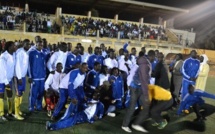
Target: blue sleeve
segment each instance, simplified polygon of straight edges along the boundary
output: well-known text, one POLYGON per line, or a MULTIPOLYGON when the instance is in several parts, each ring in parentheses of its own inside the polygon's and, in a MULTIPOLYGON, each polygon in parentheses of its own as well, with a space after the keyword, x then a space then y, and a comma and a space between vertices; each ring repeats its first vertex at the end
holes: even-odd
POLYGON ((69 80, 68 91, 69 95, 71 99, 73 98, 77 99, 77 97, 76 92, 74 88, 74 84, 73 83, 77 75, 77 72, 75 71, 73 72, 71 72, 69 80))
POLYGON ((116 89, 116 81, 114 77, 110 76, 109 79, 109 81, 111 84, 112 95, 113 99, 116 99, 117 97, 116 98, 117 94, 115 87, 116 89), (113 80, 115 82, 110 82, 113 80))
POLYGON ((215 99, 215 95, 208 93, 204 91, 200 90, 196 89, 198 90, 195 90, 194 94, 200 97, 204 97, 208 98, 215 99))
POLYGON ((128 52, 127 47, 128 47, 128 43, 125 43, 123 47, 124 52, 128 52))
POLYGON ((184 78, 189 79, 190 79, 190 77, 187 73, 187 68, 189 63, 189 59, 185 60, 183 64, 181 69, 181 73, 182 73, 184 78))

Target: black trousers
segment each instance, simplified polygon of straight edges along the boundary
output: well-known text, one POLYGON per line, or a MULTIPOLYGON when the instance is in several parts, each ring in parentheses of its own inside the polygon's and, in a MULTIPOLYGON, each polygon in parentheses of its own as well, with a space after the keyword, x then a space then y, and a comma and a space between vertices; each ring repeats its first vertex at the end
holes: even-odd
POLYGON ((166 101, 157 101, 153 102, 152 106, 151 104, 150 114, 152 119, 158 123, 160 123, 163 119, 162 115, 161 117, 161 112, 167 110, 173 105, 173 99, 171 98, 170 100, 166 101))

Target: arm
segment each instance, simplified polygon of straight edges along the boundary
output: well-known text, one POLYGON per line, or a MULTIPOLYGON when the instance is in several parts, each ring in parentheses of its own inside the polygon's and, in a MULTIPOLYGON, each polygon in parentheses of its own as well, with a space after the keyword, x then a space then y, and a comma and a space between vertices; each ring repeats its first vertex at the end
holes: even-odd
POLYGON ((47 67, 51 73, 53 71, 53 67, 52 69, 54 62, 55 62, 57 57, 56 56, 56 51, 50 58, 47 63, 47 67))
POLYGON ((18 79, 18 80, 22 79, 22 73, 21 75, 22 70, 21 67, 21 63, 20 63, 22 59, 23 61, 21 54, 19 53, 16 54, 16 58, 15 71, 15 75, 18 79))
POLYGON ((94 78, 94 74, 91 72, 93 71, 89 72, 86 78, 85 84, 87 87, 95 90, 97 88, 95 87, 92 85, 90 85, 90 84, 94 78))
POLYGON ((77 99, 77 96, 74 88, 74 84, 73 84, 75 79, 77 75, 77 72, 71 72, 69 80, 68 91, 69 95, 71 99, 77 99))
POLYGON ((188 70, 186 70, 188 63, 189 65, 189 59, 188 59, 186 60, 185 60, 182 66, 182 70, 181 71, 183 75, 184 78, 189 79, 190 79, 190 77, 187 73, 186 71, 188 70))
POLYGON ((1 73, 0 78, 2 82, 6 85, 10 84, 9 83, 8 79, 7 78, 6 66, 6 62, 4 58, 2 56, 0 59, 0 71, 1 73))
POLYGON ((197 89, 196 89, 194 93, 196 95, 202 97, 200 96, 208 98, 215 99, 215 95, 211 94, 201 90, 197 89))
POLYGON ((47 92, 53 82, 53 74, 49 74, 49 75, 45 82, 45 89, 47 92))
POLYGON ((123 47, 123 50, 126 52, 128 52, 127 48, 129 44, 127 43, 125 43, 123 47))

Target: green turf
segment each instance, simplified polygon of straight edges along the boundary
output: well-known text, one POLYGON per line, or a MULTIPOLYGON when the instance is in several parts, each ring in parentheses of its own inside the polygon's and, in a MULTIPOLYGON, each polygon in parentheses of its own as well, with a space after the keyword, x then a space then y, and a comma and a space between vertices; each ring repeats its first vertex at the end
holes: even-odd
MULTIPOLYGON (((46 116, 46 112, 41 112, 33 114, 32 116, 26 117, 26 120, 22 121, 18 121, 14 119, 12 119, 8 122, 4 123, 0 123, 0 134, 43 134, 47 133, 54 134, 68 133, 79 134, 124 134, 125 132, 121 130, 121 125, 125 112, 125 110, 121 110, 123 111, 118 111, 118 113, 117 117, 113 118, 109 117, 105 117, 101 120, 96 122, 93 124, 87 124, 89 123, 77 125, 71 128, 63 129, 65 130, 53 131, 46 131, 45 128, 45 122, 50 119, 46 116)), ((196 116, 192 113, 188 115, 180 117, 175 117, 174 115, 175 111, 169 111, 170 121, 167 127, 163 130, 159 130, 155 127, 152 127, 150 121, 145 121, 147 122, 143 125, 150 131, 151 134, 172 134, 174 133, 179 134, 200 133, 200 132, 196 130, 204 128, 202 124, 193 124, 192 121, 195 117, 196 116)), ((215 101, 210 99, 206 99, 207 105, 209 109, 211 109, 209 112, 209 116, 207 116, 207 121, 205 121, 205 123, 206 129, 204 133, 214 133, 215 129, 214 125, 215 119, 215 107, 213 106, 215 101)), ((207 84, 206 91, 215 94, 215 90, 214 77, 213 79, 212 77, 208 79, 207 84)), ((22 106, 21 107, 22 111, 27 112, 28 112, 27 107, 28 109, 28 94, 29 90, 25 93, 24 98, 24 102, 22 106)), ((7 107, 5 105, 5 111, 7 111, 7 107)), ((138 132, 134 131, 132 132, 138 134, 138 132)), ((29 89, 29 85, 28 84, 27 89, 29 89)))

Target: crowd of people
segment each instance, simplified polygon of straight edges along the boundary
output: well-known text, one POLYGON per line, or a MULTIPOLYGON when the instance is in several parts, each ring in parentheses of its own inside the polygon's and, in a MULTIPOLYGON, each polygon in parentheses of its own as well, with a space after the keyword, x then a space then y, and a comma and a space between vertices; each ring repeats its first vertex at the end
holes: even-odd
POLYGON ((179 107, 176 114, 189 113, 191 105, 197 117, 196 121, 205 121, 205 115, 200 112, 201 106, 205 104, 202 96, 215 99, 215 95, 208 93, 204 91, 209 69, 207 62, 207 55, 202 55, 198 60, 196 51, 192 50, 189 58, 183 61, 182 54, 177 54, 175 58, 170 64, 169 69, 172 75, 170 82, 168 78, 168 71, 165 66, 164 61, 164 54, 156 50, 149 50, 147 54, 144 46, 137 56, 136 48, 132 48, 130 52, 126 49, 130 44, 130 42, 124 44, 123 48, 119 50, 117 57, 114 49, 107 49, 104 43, 94 48, 90 46, 86 52, 80 42, 72 48, 71 43, 62 42, 54 49, 49 45, 46 39, 36 35, 34 43, 27 39, 16 43, 9 41, 3 40, 0 46, 4 45, 0 58, 0 120, 7 121, 7 116, 11 116, 19 120, 24 120, 24 114, 20 108, 26 88, 26 81, 30 83, 29 105, 28 109, 31 114, 36 111, 42 111, 44 105, 48 115, 53 122, 46 121, 46 130, 57 130, 73 126, 76 124, 87 122, 92 123, 106 115, 112 117, 116 116, 116 109, 126 109, 126 113, 122 123, 122 129, 127 132, 133 132, 129 126, 135 110, 139 110, 138 116, 132 123, 131 127, 135 130, 143 132, 149 132, 141 124, 147 119, 151 117, 153 121, 152 125, 162 130, 169 123, 161 115, 162 112, 175 107, 179 107), (7 95, 8 109, 7 114, 4 113, 4 91, 7 95), (14 101, 14 114, 12 106, 14 101), (66 106, 66 111, 62 110, 66 106), (63 116, 60 115, 63 111, 63 116))
POLYGON ((110 20, 106 20, 89 18, 82 18, 80 17, 76 18, 73 16, 62 16, 61 19, 63 24, 69 29, 70 29, 70 33, 73 35, 92 36, 97 36, 97 30, 99 30, 100 37, 104 37, 117 38, 118 36, 118 31, 120 34, 120 39, 138 39, 140 33, 142 39, 153 39, 157 40, 158 35, 161 40, 167 40, 167 36, 165 34, 165 30, 160 26, 161 27, 149 26, 145 25, 141 26, 138 25, 133 23, 123 22, 115 23, 110 20))

